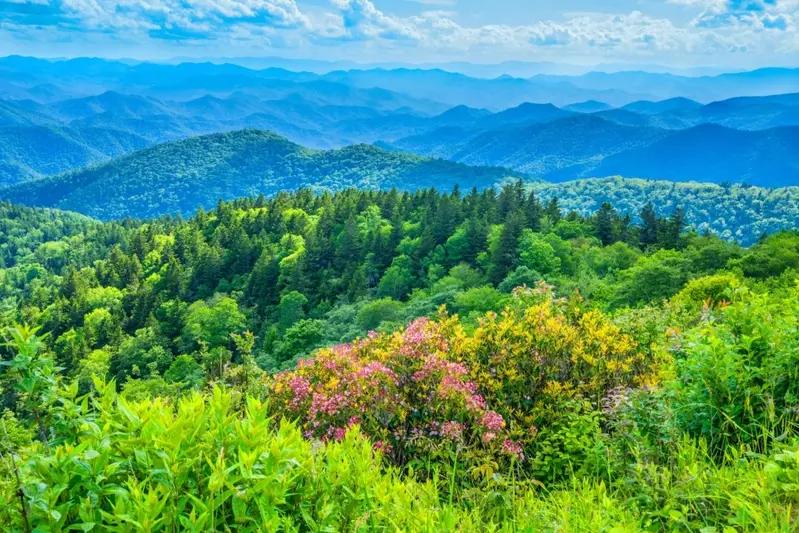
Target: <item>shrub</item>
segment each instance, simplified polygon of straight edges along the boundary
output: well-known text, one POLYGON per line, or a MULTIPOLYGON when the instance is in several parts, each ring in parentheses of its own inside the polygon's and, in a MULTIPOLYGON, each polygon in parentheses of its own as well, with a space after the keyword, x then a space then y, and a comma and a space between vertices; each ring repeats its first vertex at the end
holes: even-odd
POLYGON ((677 377, 669 384, 674 396, 674 405, 681 427, 691 435, 707 439, 715 455, 723 454, 728 447, 746 444, 765 452, 772 439, 789 430, 796 430, 799 414, 799 334, 798 330, 799 308, 796 303, 797 290, 791 300, 777 304, 766 295, 756 295, 743 288, 732 293, 732 303, 713 314, 699 327, 676 339, 677 377))

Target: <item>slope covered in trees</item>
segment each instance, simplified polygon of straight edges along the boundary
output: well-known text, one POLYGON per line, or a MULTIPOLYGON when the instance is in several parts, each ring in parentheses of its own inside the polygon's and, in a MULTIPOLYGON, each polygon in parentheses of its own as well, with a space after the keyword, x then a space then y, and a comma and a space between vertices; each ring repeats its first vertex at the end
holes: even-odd
POLYGON ((151 217, 166 214, 192 214, 200 207, 209 208, 220 198, 226 200, 249 195, 267 194, 304 187, 338 190, 348 187, 410 189, 433 186, 450 188, 454 185, 489 187, 514 173, 498 168, 479 168, 406 154, 395 153, 364 145, 329 151, 316 151, 304 148, 272 133, 255 130, 242 131, 198 137, 155 146, 96 167, 24 183, 2 190, 0 197, 18 203, 77 211, 96 218, 151 217))
POLYGON ((315 195, 309 191, 224 203, 191 218, 80 224, 74 215, 8 206, 1 212, 39 238, 11 253, 2 274, 0 327, 10 341, 0 348, 3 405, 0 474, 0 529, 14 531, 129 528, 223 531, 233 525, 254 532, 275 523, 296 528, 481 531, 487 527, 582 532, 602 528, 633 532, 736 528, 778 532, 795 530, 797 425, 796 283, 799 278, 799 232, 770 235, 748 249, 713 237, 686 233, 680 209, 661 218, 648 203, 633 221, 605 202, 591 218, 563 211, 557 201, 541 202, 519 182, 499 191, 348 191, 315 195), (42 337, 18 321, 41 326, 42 337), (97 494, 88 505, 86 486, 97 494))
POLYGON ((574 210, 584 215, 595 213, 604 202, 609 202, 622 213, 639 213, 647 203, 651 202, 657 208, 660 215, 664 216, 681 206, 684 210, 687 224, 701 234, 708 231, 727 239, 735 240, 744 245, 751 245, 764 234, 772 234, 782 230, 795 228, 799 217, 799 188, 791 187, 773 189, 733 184, 685 183, 613 177, 580 180, 558 183, 537 183, 531 186, 543 199, 558 198, 561 206, 568 211, 574 210))
POLYGON ((425 189, 414 193, 351 191, 315 196, 309 191, 221 204, 186 221, 169 218, 145 222, 88 223, 84 228, 74 226, 75 215, 16 208, 17 226, 32 225, 28 243, 7 254, 2 293, 6 308, 17 308, 18 316, 36 320, 52 333, 50 341, 62 366, 79 373, 79 362, 92 355, 105 358, 109 371, 123 383, 130 379, 163 376, 177 357, 191 355, 200 364, 209 364, 205 357, 237 358, 229 334, 255 331, 254 358, 267 368, 283 367, 318 346, 348 340, 371 329, 389 329, 446 304, 467 322, 503 304, 514 287, 545 280, 556 285, 563 295, 577 288, 596 306, 611 309, 659 301, 676 293, 688 280, 726 268, 755 278, 776 275, 797 265, 795 234, 774 237, 748 250, 711 236, 682 235, 686 219, 680 208, 663 217, 648 203, 633 220, 605 202, 592 217, 564 213, 557 200, 541 202, 520 183, 495 191, 444 194, 425 189), (64 229, 34 240, 41 222, 64 217, 64 229))

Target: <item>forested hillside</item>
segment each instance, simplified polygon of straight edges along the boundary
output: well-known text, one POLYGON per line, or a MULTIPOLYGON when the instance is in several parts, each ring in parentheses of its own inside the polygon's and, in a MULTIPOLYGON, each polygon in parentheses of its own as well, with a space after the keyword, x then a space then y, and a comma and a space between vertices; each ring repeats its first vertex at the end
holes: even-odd
POLYGON ((280 367, 323 344, 348 340, 371 329, 391 328, 417 316, 431 314, 443 303, 469 321, 502 304, 515 287, 545 280, 556 285, 564 295, 577 288, 597 306, 610 309, 656 302, 675 294, 689 279, 727 268, 753 278, 774 275, 794 266, 795 255, 782 252, 767 265, 749 264, 777 246, 794 246, 791 234, 765 241, 749 251, 711 236, 682 235, 686 220, 681 209, 660 218, 650 203, 633 220, 605 202, 592 217, 564 213, 556 199, 542 203, 520 183, 506 186, 498 196, 492 189, 444 194, 428 189, 413 193, 350 191, 316 196, 309 191, 222 204, 185 221, 177 219, 98 224, 71 214, 7 206, 5 213, 14 222, 7 238, 3 290, 7 307, 17 305, 21 317, 36 318, 52 336, 50 340, 61 362, 76 372, 80 361, 100 349, 120 382, 149 375, 145 353, 159 352, 158 375, 162 375, 176 356, 193 354, 195 350, 231 349, 229 334, 252 330, 258 337, 253 354, 267 367, 280 367), (214 316, 224 321, 223 331, 210 326, 214 316))
POLYGON ((70 214, 4 205, 3 214, 17 236, 4 256, 1 324, 10 342, 2 348, 3 447, 16 461, 0 464, 0 526, 15 532, 69 524, 105 529, 129 522, 207 531, 237 522, 255 531, 271 521, 350 531, 366 519, 370 529, 441 529, 440 519, 471 531, 491 526, 588 531, 599 523, 629 531, 743 527, 752 531, 789 531, 796 525, 790 481, 795 474, 795 287, 799 269, 799 233, 787 232, 766 237, 750 248, 684 231, 685 218, 680 209, 660 218, 648 203, 633 221, 605 202, 591 218, 563 211, 558 201, 542 202, 519 181, 497 191, 346 191, 316 195, 309 190, 224 203, 191 218, 97 223, 70 214), (97 488, 96 502, 85 506, 87 484, 97 488), (172 477, 150 475, 168 464, 172 477), (40 326, 40 333, 16 323, 40 326))
MULTIPOLYGON (((474 186, 482 190, 514 179, 519 174, 507 169, 474 167, 384 150, 364 145, 329 151, 316 151, 301 147, 269 132, 247 130, 238 132, 199 137, 156 146, 93 168, 28 182, 0 190, 0 199, 32 206, 52 207, 79 212, 98 219, 147 218, 168 214, 190 216, 200 207, 207 209, 215 206, 218 200, 258 194, 271 195, 281 190, 291 190, 302 187, 334 191, 350 187, 410 190, 427 187, 448 190, 456 184, 466 189, 474 186)), ((674 209, 683 208, 686 224, 700 233, 710 232, 746 245, 756 242, 762 234, 796 227, 799 191, 793 187, 770 189, 735 184, 679 183, 615 177, 569 181, 555 184, 526 179, 528 185, 546 200, 557 197, 563 207, 590 216, 606 201, 617 207, 619 212, 634 218, 649 201, 656 205, 659 216, 668 216, 674 209)), ((614 140, 598 138, 596 142, 612 145, 614 140)))
POLYGON ((604 202, 609 202, 622 213, 638 213, 650 201, 663 216, 680 207, 684 209, 686 223, 700 234, 709 231, 726 239, 731 239, 748 246, 754 243, 764 234, 772 234, 785 229, 794 229, 799 219, 799 189, 795 187, 772 189, 734 184, 683 183, 614 177, 571 181, 556 184, 540 182, 531 187, 544 199, 557 198, 564 209, 587 215, 595 213, 604 202))
POLYGON ((0 198, 23 204, 58 208, 75 211, 105 220, 129 216, 143 218, 169 214, 193 214, 199 207, 210 208, 220 199, 227 200, 257 194, 273 195, 279 191, 307 187, 318 189, 339 190, 349 187, 410 189, 435 186, 447 189, 457 184, 466 187, 488 187, 515 174, 507 169, 476 167, 387 151, 365 145, 354 146, 338 150, 316 151, 304 148, 269 132, 254 130, 243 130, 236 132, 197 137, 156 146, 93 168, 23 183, 0 191, 0 198))

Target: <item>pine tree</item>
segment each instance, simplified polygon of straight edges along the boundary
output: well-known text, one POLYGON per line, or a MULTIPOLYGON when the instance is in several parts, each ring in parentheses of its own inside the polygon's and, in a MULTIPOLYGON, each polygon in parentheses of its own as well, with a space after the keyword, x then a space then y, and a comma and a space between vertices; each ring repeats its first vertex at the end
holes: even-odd
POLYGON ((334 267, 340 272, 345 271, 350 265, 359 263, 361 258, 362 246, 360 233, 355 216, 351 214, 348 218, 337 240, 334 262, 334 267))
POLYGON ((520 211, 515 211, 510 213, 506 219, 492 255, 488 275, 491 282, 497 284, 503 281, 508 274, 515 266, 517 259, 518 240, 524 228, 524 217, 520 211))
POLYGON ((659 233, 659 221, 652 202, 650 201, 643 208, 639 215, 642 221, 642 225, 639 236, 640 246, 644 249, 654 246, 658 243, 659 233))
POLYGON ((662 224, 663 234, 660 239, 660 243, 663 248, 672 249, 679 249, 681 246, 681 235, 685 225, 685 218, 684 211, 682 208, 678 208, 673 211, 671 216, 665 224, 662 224))
POLYGON ((544 209, 536 197, 535 192, 531 192, 524 203, 524 209, 526 220, 526 227, 536 232, 540 231, 541 227, 541 219, 544 215, 544 209))
POLYGON ((477 256, 486 249, 488 234, 488 227, 484 220, 476 215, 467 220, 465 230, 465 239, 467 246, 462 259, 465 262, 473 266, 477 265, 477 256))
POLYGON ((607 202, 603 202, 596 214, 595 221, 596 235, 605 247, 617 241, 618 235, 616 228, 618 216, 611 204, 607 202))
POLYGON ((562 218, 562 211, 558 201, 557 197, 553 197, 547 205, 546 210, 546 214, 553 226, 557 224, 562 218))

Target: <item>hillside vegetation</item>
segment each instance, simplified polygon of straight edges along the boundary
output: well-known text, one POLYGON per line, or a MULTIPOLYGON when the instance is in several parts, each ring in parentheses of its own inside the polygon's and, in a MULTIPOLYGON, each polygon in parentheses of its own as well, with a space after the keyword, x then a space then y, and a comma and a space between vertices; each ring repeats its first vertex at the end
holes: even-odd
MULTIPOLYGON (((317 151, 304 148, 269 132, 246 130, 237 132, 199 137, 156 146, 93 168, 28 182, 0 190, 0 198, 21 204, 71 210, 104 220, 127 217, 145 218, 169 214, 192 215, 197 209, 213 207, 218 200, 258 194, 272 195, 281 190, 303 187, 334 191, 350 187, 410 190, 432 186, 445 190, 454 186, 487 188, 513 179, 514 171, 498 168, 473 167, 360 145, 339 150, 317 151)), ((576 180, 556 184, 528 180, 528 184, 546 200, 558 198, 563 208, 591 216, 607 200, 622 213, 634 217, 651 201, 662 217, 678 208, 683 208, 686 223, 700 233, 710 232, 746 245, 754 243, 762 234, 796 227, 799 192, 793 187, 771 189, 733 184, 685 183, 618 178, 576 180)), ((614 143, 597 135, 595 143, 614 143)))
POLYGON ((733 239, 745 245, 751 245, 763 235, 794 228, 799 217, 799 189, 791 187, 773 189, 733 184, 685 183, 613 177, 570 181, 556 184, 540 182, 531 186, 544 200, 556 197, 564 209, 588 215, 596 212, 604 202, 609 202, 623 213, 639 213, 648 202, 652 203, 661 215, 665 215, 680 207, 684 209, 687 224, 700 233, 711 232, 725 239, 733 239))
POLYGON ((510 171, 497 168, 479 168, 406 154, 395 153, 364 145, 329 151, 316 151, 304 148, 272 133, 255 130, 244 130, 236 132, 197 137, 156 146, 96 167, 24 183, 0 191, 0 197, 16 203, 73 210, 100 219, 122 218, 129 216, 144 218, 168 214, 193 214, 199 207, 210 208, 220 199, 226 200, 257 194, 273 195, 279 191, 307 187, 318 189, 339 190, 347 187, 412 189, 432 186, 450 188, 455 185, 486 187, 514 174, 510 171))
POLYGON ((220 204, 191 218, 75 224, 75 215, 8 206, 2 213, 30 232, 61 226, 11 253, 1 273, 3 308, 0 325, 9 341, 0 350, 3 400, 0 527, 7 531, 124 529, 208 531, 282 529, 469 531, 530 529, 549 531, 693 531, 702 529, 780 532, 796 529, 797 426, 796 283, 799 278, 799 233, 775 233, 749 248, 685 231, 680 209, 662 218, 647 204, 633 221, 605 202, 591 218, 563 211, 557 201, 541 202, 516 182, 496 191, 346 191, 316 195, 309 191, 220 204))
MULTIPOLYGON (((249 58, 242 62, 273 66, 259 69, 230 64, 12 58, 0 58, 0 525, 2 533, 297 533, 302 532, 787 533, 799 530, 799 94, 772 94, 799 90, 799 70, 778 68, 713 76, 620 72, 561 76, 547 62, 459 66, 484 78, 437 69, 332 69, 353 63, 249 58), (275 64, 312 67, 318 73, 274 68, 275 64)), ((396 33, 369 1, 340 6, 348 33, 396 33)), ((11 1, 11 18, 51 25, 44 5, 11 1)), ((291 3, 277 1, 253 17, 234 15, 245 34, 291 3)), ((321 39, 336 37, 314 18, 301 20, 321 39)), ((222 16, 228 7, 214 6, 195 22, 222 16)))

